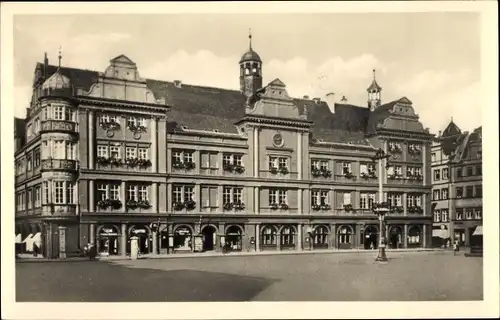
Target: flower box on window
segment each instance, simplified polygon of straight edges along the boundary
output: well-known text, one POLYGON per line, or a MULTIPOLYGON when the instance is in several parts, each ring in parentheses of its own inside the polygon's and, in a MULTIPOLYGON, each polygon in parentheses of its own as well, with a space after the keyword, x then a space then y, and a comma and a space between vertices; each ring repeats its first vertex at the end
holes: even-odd
POLYGON ((278 209, 278 204, 276 203, 271 203, 270 206, 271 209, 274 210, 278 209))
POLYGON ((126 204, 126 207, 133 209, 135 209, 139 206, 137 201, 133 200, 128 200, 126 204))
POLYGON ((96 158, 96 162, 101 165, 108 165, 109 163, 109 159, 101 156, 100 156, 96 158))
POLYGON ((245 208, 245 206, 243 202, 237 202, 233 204, 234 209, 238 211, 246 209, 245 208))
POLYGON ((419 214, 423 213, 423 208, 419 206, 411 206, 413 207, 409 207, 408 210, 409 213, 415 213, 419 214))
POLYGON ((138 159, 136 158, 127 158, 125 161, 126 165, 130 167, 134 167, 138 165, 138 159))
POLYGON ((280 173, 283 174, 288 174, 289 172, 288 168, 286 167, 280 167, 279 170, 280 173))
POLYGON ((345 171, 347 172, 344 172, 344 177, 347 177, 345 178, 350 179, 354 177, 353 173, 349 171, 345 171))
POLYGON ((180 202, 174 202, 173 205, 173 209, 177 211, 184 209, 185 206, 184 203, 180 202))
POLYGON ((224 210, 228 211, 233 209, 233 204, 229 202, 225 203, 223 206, 224 210))
POLYGON ((390 207, 390 204, 387 202, 383 202, 379 203, 373 203, 371 209, 374 210, 382 208, 387 209, 391 208, 390 207))
POLYGON ((401 206, 394 206, 396 207, 391 207, 391 211, 394 212, 398 213, 402 213, 404 212, 404 208, 401 206))
POLYGON ((331 206, 330 205, 325 203, 326 204, 321 204, 320 207, 321 210, 330 210, 331 208, 331 206))
POLYGON ((135 133, 142 133, 147 131, 146 127, 142 125, 135 125, 131 123, 131 124, 128 125, 129 130, 135 133))
POLYGON ((420 146, 416 145, 412 145, 410 144, 408 148, 408 152, 411 154, 416 155, 420 154, 421 152, 420 146))
POLYGON ((140 200, 139 202, 138 200, 138 205, 140 208, 147 209, 152 207, 148 200, 140 200))
POLYGON ((316 168, 313 168, 311 171, 312 176, 315 177, 319 177, 323 175, 321 170, 316 168))
POLYGON ((277 174, 279 169, 277 167, 271 166, 273 167, 270 167, 269 171, 273 174, 277 174))
POLYGON ((365 172, 362 172, 361 175, 362 178, 366 180, 370 178, 369 174, 365 172))
POLYGON ((120 129, 120 124, 113 120, 110 121, 102 122, 101 121, 100 126, 105 130, 111 130, 115 131, 120 129))
POLYGON ((109 163, 110 165, 119 166, 123 164, 123 160, 119 158, 109 158, 109 163))
POLYGON ((368 177, 374 179, 372 178, 377 178, 375 171, 369 171, 368 173, 368 177))
POLYGON ((321 210, 321 205, 317 204, 313 204, 312 206, 312 210, 317 211, 321 210))
POLYGON ((353 208, 352 204, 345 204, 344 206, 344 210, 347 212, 349 212, 353 210, 353 208))
POLYGON ((113 209, 120 209, 122 205, 121 201, 117 199, 107 199, 103 200, 99 200, 97 204, 99 208, 104 209, 106 209, 110 207, 113 209))
POLYGON ((224 164, 223 169, 224 171, 229 172, 243 173, 245 170, 245 168, 244 167, 240 165, 230 164, 224 164))
POLYGON ((138 159, 137 161, 137 165, 141 167, 148 167, 152 165, 151 161, 148 159, 138 159))
POLYGON ((184 164, 184 168, 187 170, 191 170, 196 168, 196 166, 194 162, 185 162, 184 164))
POLYGON ((172 165, 173 168, 178 169, 184 169, 185 167, 184 163, 182 162, 173 162, 172 165))
POLYGON ((419 174, 415 174, 413 177, 414 179, 419 181, 423 180, 423 176, 419 174))
POLYGON ((281 203, 280 206, 280 208, 284 210, 288 210, 289 208, 288 204, 284 203, 281 203))
POLYGON ((192 210, 196 208, 196 202, 193 200, 189 200, 184 203, 186 209, 188 210, 192 210))
POLYGON ((331 177, 332 175, 332 171, 327 169, 322 169, 321 172, 322 176, 326 178, 331 177))
POLYGON ((391 144, 390 142, 388 150, 392 153, 401 153, 402 149, 400 145, 398 144, 393 143, 391 144))

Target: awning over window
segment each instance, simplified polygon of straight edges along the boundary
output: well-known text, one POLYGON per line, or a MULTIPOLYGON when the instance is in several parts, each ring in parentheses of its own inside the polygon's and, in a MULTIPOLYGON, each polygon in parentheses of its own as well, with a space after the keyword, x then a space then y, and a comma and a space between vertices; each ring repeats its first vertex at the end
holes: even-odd
POLYGON ((483 235, 483 231, 482 226, 477 226, 474 232, 473 231, 473 236, 483 235))

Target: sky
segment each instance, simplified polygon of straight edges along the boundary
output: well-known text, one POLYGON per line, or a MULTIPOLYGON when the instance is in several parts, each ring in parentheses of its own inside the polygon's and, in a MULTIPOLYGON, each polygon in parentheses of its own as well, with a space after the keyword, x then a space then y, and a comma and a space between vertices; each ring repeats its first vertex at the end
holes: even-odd
POLYGON ((480 68, 480 17, 478 13, 455 12, 435 12, 431 13, 351 13, 257 14, 184 14, 126 15, 16 15, 14 21, 15 116, 23 117, 31 97, 31 88, 36 62, 43 62, 43 52, 47 52, 50 64, 57 64, 58 49, 62 48, 62 65, 103 72, 113 58, 123 53, 135 62, 142 77, 169 81, 180 80, 184 83, 232 89, 239 89, 239 58, 248 48, 248 31, 252 30, 252 47, 262 57, 264 85, 279 77, 286 85, 289 94, 295 97, 309 96, 323 98, 332 91, 338 100, 345 95, 349 103, 366 106, 368 88, 375 68, 377 81, 382 88, 382 103, 405 97, 410 99, 422 123, 434 133, 444 129, 451 119, 464 131, 473 129, 481 125, 480 68))

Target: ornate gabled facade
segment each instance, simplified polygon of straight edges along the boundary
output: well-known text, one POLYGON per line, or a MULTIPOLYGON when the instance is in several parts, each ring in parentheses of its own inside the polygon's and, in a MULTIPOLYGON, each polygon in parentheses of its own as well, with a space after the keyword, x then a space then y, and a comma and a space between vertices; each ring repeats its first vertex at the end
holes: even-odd
POLYGON ((123 55, 113 58, 104 73, 49 65, 47 60, 36 65, 32 102, 26 120, 26 142, 16 153, 16 230, 28 247, 38 241, 46 257, 73 255, 89 242, 95 242, 102 253, 124 255, 129 251, 129 240, 132 235, 139 236, 140 250, 144 253, 220 250, 222 243, 229 243, 234 251, 375 248, 378 243, 378 220, 369 207, 377 200, 378 175, 383 177, 385 199, 391 203, 391 211, 387 218, 389 247, 426 247, 431 245, 432 219, 430 205, 431 176, 430 151, 432 136, 422 126, 410 100, 403 98, 383 104, 378 91, 376 108, 335 103, 330 93, 325 100, 289 97, 284 81, 277 79, 262 87, 262 60, 251 47, 240 59, 240 91, 140 78, 135 62, 123 55), (371 158, 379 147, 392 156, 384 161, 383 171, 379 173, 371 158))
POLYGON ((432 164, 432 209, 434 222, 433 227, 433 244, 437 246, 450 245, 457 240, 462 246, 482 246, 482 222, 483 218, 482 209, 482 128, 480 127, 470 132, 462 132, 452 119, 445 129, 433 142, 431 158, 432 164))

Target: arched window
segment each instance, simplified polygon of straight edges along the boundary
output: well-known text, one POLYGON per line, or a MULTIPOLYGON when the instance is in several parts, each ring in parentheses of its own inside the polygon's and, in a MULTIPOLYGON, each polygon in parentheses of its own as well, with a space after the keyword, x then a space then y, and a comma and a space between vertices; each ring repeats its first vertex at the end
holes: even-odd
POLYGON ((338 233, 338 243, 341 244, 351 244, 352 242, 352 229, 346 226, 341 226, 338 233))
POLYGON ((267 226, 263 228, 262 233, 262 245, 276 245, 276 229, 270 226, 267 226))
POLYGON ((288 246, 290 247, 295 245, 295 230, 293 227, 289 226, 285 226, 281 231, 280 240, 281 238, 280 243, 282 247, 286 247, 288 246))
POLYGON ((315 246, 319 245, 319 246, 328 244, 328 230, 326 226, 320 226, 316 227, 314 235, 314 244, 315 246))

